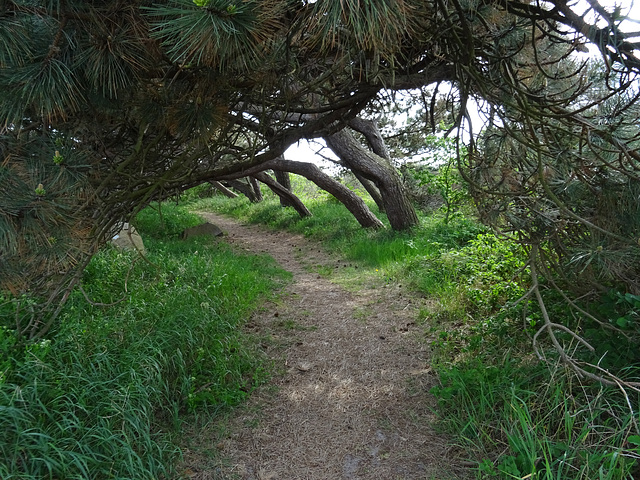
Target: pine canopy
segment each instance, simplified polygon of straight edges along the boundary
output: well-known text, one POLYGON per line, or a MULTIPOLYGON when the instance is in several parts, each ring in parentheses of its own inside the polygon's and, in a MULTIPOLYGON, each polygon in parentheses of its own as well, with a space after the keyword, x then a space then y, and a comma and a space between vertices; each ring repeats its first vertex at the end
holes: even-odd
MULTIPOLYGON (((41 307, 17 327, 25 336, 43 336, 49 322, 41 312, 55 310, 79 278, 79 273, 96 250, 128 219, 151 201, 163 199, 196 185, 257 167, 276 157, 297 140, 334 133, 379 98, 400 92, 430 96, 436 83, 449 82, 456 92, 447 103, 454 128, 468 125, 468 101, 480 98, 488 112, 491 126, 468 146, 470 154, 460 167, 471 186, 484 219, 505 231, 512 230, 535 248, 552 244, 558 256, 542 261, 559 267, 561 257, 585 270, 602 263, 591 275, 597 281, 619 281, 638 292, 637 267, 623 268, 624 258, 636 259, 640 225, 637 214, 638 142, 637 75, 640 71, 637 38, 620 30, 624 17, 619 9, 609 12, 594 0, 584 16, 565 0, 266 0, 0 0, 0 288, 13 298, 36 297, 41 307), (601 67, 591 67, 572 56, 587 43, 601 52, 601 67), (585 250, 600 244, 610 257, 584 256, 585 250)), ((425 130, 435 121, 432 114, 425 119, 425 130)))

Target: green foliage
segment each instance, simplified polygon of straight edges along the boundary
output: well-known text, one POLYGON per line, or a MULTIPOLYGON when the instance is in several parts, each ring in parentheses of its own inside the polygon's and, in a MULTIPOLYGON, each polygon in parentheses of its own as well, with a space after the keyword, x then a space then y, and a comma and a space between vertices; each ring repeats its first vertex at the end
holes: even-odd
POLYGON ((81 284, 85 293, 95 304, 88 304, 82 292, 75 290, 60 315, 61 322, 50 339, 17 348, 10 324, 0 328, 0 458, 0 478, 33 479, 39 478, 92 479, 114 478, 141 479, 174 478, 172 468, 180 453, 172 443, 170 434, 179 424, 181 413, 207 406, 212 412, 241 402, 268 374, 268 365, 238 328, 257 303, 287 278, 265 257, 239 256, 223 245, 199 237, 184 242, 172 238, 178 231, 194 223, 195 217, 177 206, 163 206, 167 236, 161 234, 162 222, 157 208, 141 212, 137 226, 144 236, 149 262, 142 261, 134 254, 107 248, 95 256, 85 272, 81 284))
POLYGON ((0 137, 0 156, 6 155, 0 167, 0 265, 0 292, 12 297, 11 303, 15 308, 13 313, 12 328, 17 328, 16 337, 33 337, 43 334, 48 327, 48 323, 43 321, 45 306, 40 309, 34 302, 41 300, 53 291, 60 291, 65 282, 65 273, 86 261, 93 250, 87 240, 91 232, 92 221, 83 206, 93 191, 87 173, 87 158, 60 135, 55 138, 36 137, 21 147, 18 141, 3 133, 0 137))
POLYGON ((481 234, 461 248, 441 249, 434 255, 414 259, 408 266, 408 272, 419 289, 430 294, 441 295, 445 301, 441 303, 438 315, 456 314, 462 312, 479 320, 484 319, 499 312, 505 314, 509 311, 508 304, 519 299, 526 291, 523 275, 526 256, 521 246, 514 242, 498 238, 492 234, 481 234), (446 295, 453 290, 454 295, 446 295))
POLYGON ((602 325, 588 318, 583 318, 577 326, 590 341, 595 351, 588 356, 584 355, 591 363, 596 363, 603 368, 621 372, 624 378, 635 376, 632 381, 637 381, 639 375, 630 366, 640 365, 640 352, 637 346, 640 341, 640 297, 629 293, 624 293, 612 290, 603 294, 587 306, 600 318, 604 320, 607 328, 602 328, 602 325))
MULTIPOLYGON (((351 33, 348 38, 349 42, 343 47, 346 53, 355 60, 360 60, 359 55, 363 52, 375 52, 383 58, 388 65, 394 65, 395 55, 400 48, 399 42, 407 28, 411 28, 417 11, 402 2, 390 3, 383 1, 372 1, 362 4, 357 0, 346 0, 342 2, 314 2, 312 13, 307 26, 309 36, 319 43, 323 51, 330 52, 341 38, 341 30, 345 29, 351 33)), ((375 78, 376 71, 368 65, 366 73, 370 78, 375 78)), ((372 67, 378 68, 378 64, 372 67)))
POLYGON ((151 19, 153 36, 161 41, 172 61, 189 66, 208 66, 227 73, 239 69, 244 72, 251 68, 260 68, 260 55, 263 51, 260 44, 269 34, 263 29, 276 28, 278 23, 277 9, 272 8, 273 4, 265 8, 264 2, 248 1, 230 4, 228 0, 173 0, 164 4, 146 8, 151 19))
POLYGON ((626 332, 631 333, 640 331, 640 296, 616 291, 610 291, 600 298, 600 302, 595 306, 596 310, 614 326, 621 329, 626 332))
POLYGON ((13 354, 15 351, 15 346, 17 342, 14 332, 4 325, 0 325, 0 386, 4 383, 7 376, 12 369, 15 361, 13 354))
POLYGON ((163 203, 154 203, 145 209, 138 213, 133 224, 145 235, 145 239, 149 237, 156 239, 164 238, 177 239, 185 228, 196 226, 204 222, 197 214, 186 211, 176 203, 168 202, 163 203))
MULTIPOLYGON (((431 135, 425 139, 425 143, 428 147, 430 153, 424 160, 403 166, 403 172, 409 175, 424 189, 428 195, 438 195, 442 200, 443 204, 442 208, 445 213, 445 224, 449 221, 451 217, 461 214, 460 209, 471 202, 467 183, 462 177, 457 167, 455 143, 454 139, 448 138, 442 138, 431 135)), ((465 157, 467 151, 463 151, 460 156, 465 157)))

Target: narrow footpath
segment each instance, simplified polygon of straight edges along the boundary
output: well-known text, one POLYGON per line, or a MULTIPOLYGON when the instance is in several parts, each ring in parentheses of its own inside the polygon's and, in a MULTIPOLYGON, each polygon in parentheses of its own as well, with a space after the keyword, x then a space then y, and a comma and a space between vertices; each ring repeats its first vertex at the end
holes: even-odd
POLYGON ((424 329, 416 326, 415 319, 422 300, 410 296, 395 285, 359 285, 346 289, 317 274, 318 268, 345 268, 347 263, 328 254, 301 236, 243 225, 218 214, 201 214, 225 232, 224 240, 248 252, 268 254, 293 275, 293 280, 279 302, 266 305, 251 318, 246 328, 265 339, 264 347, 280 372, 269 384, 259 388, 245 404, 234 411, 232 417, 193 431, 188 437, 184 462, 187 478, 226 480, 319 480, 428 479, 441 480, 463 478, 464 469, 455 464, 460 461, 447 445, 447 439, 434 431, 434 401, 428 391, 437 381, 429 370, 428 343, 420 338, 424 329))

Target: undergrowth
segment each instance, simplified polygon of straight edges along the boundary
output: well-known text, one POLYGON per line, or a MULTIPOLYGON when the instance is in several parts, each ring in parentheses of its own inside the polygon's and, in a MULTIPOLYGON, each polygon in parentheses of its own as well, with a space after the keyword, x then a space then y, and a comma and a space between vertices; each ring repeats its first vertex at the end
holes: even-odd
MULTIPOLYGON (((430 299, 421 313, 426 338, 433 348, 433 365, 440 378, 440 385, 432 390, 438 401, 439 424, 470 459, 477 461, 476 477, 484 479, 558 480, 565 479, 625 480, 639 477, 640 439, 638 410, 640 402, 637 392, 586 382, 560 365, 553 349, 544 347, 545 363, 535 356, 530 342, 541 324, 540 314, 531 302, 521 299, 530 287, 525 253, 520 246, 489 233, 469 216, 458 214, 450 218, 440 212, 422 216, 420 226, 407 233, 362 230, 344 207, 326 195, 310 195, 307 187, 296 190, 314 215, 301 220, 291 208, 282 209, 276 199, 266 195, 264 203, 252 204, 242 198, 231 200, 219 196, 194 203, 195 209, 211 209, 247 221, 304 234, 363 267, 360 271, 379 269, 387 279, 409 285, 430 299)), ((635 349, 625 347, 619 339, 600 329, 595 335, 596 353, 609 362, 617 362, 626 368, 631 376, 638 376, 640 360, 635 349)), ((638 299, 613 292, 604 296, 598 308, 605 309, 619 328, 636 323, 640 311, 638 299)), ((547 301, 554 316, 570 315, 559 298, 555 301, 552 295, 547 301)), ((592 328, 586 320, 568 318, 579 330, 592 328)), ((565 336, 569 350, 579 348, 565 336)))
MULTIPOLYGON (((212 210, 229 215, 246 222, 263 224, 275 229, 282 229, 301 234, 316 241, 324 243, 328 249, 350 260, 359 261, 368 266, 390 267, 397 263, 403 263, 414 257, 437 252, 444 248, 460 247, 483 231, 483 227, 476 222, 463 216, 454 217, 447 226, 442 215, 430 216, 421 214, 421 224, 410 232, 392 232, 384 214, 377 214, 387 228, 378 231, 363 229, 345 207, 328 194, 304 197, 303 201, 314 215, 302 219, 292 208, 282 208, 277 199, 266 192, 264 201, 259 203, 251 203, 244 197, 233 199, 218 196, 197 200, 190 204, 194 210, 212 210)), ((373 202, 368 202, 372 211, 377 211, 373 202)))
POLYGON ((46 340, 20 347, 12 335, 10 316, 3 316, 0 334, 0 365, 3 370, 0 388, 0 479, 150 479, 175 478, 174 466, 181 455, 171 438, 179 429, 181 418, 188 412, 207 407, 211 414, 241 401, 270 374, 267 362, 237 328, 259 302, 287 279, 268 257, 238 255, 222 244, 201 237, 183 241, 178 239, 179 231, 202 221, 182 207, 165 204, 160 212, 157 206, 142 211, 135 224, 144 237, 148 262, 133 253, 106 248, 93 259, 82 277, 82 290, 74 291, 62 314, 57 328, 46 340))

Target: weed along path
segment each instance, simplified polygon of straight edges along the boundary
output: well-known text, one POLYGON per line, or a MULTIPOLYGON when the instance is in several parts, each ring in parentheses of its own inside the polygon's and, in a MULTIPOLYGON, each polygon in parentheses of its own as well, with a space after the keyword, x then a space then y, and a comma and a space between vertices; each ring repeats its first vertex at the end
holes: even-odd
POLYGON ((217 225, 227 234, 224 240, 250 252, 268 254, 293 275, 293 281, 279 302, 266 305, 253 316, 246 327, 264 339, 263 346, 280 371, 269 384, 258 389, 245 404, 234 411, 231 417, 187 433, 184 467, 187 477, 195 479, 300 480, 360 479, 457 479, 455 463, 444 439, 433 430, 433 401, 428 392, 436 379, 430 374, 427 346, 416 338, 421 330, 414 324, 419 301, 402 292, 398 287, 362 284, 346 289, 317 274, 318 268, 344 269, 348 264, 327 254, 300 236, 243 225, 216 214, 201 214, 208 220, 217 225))

